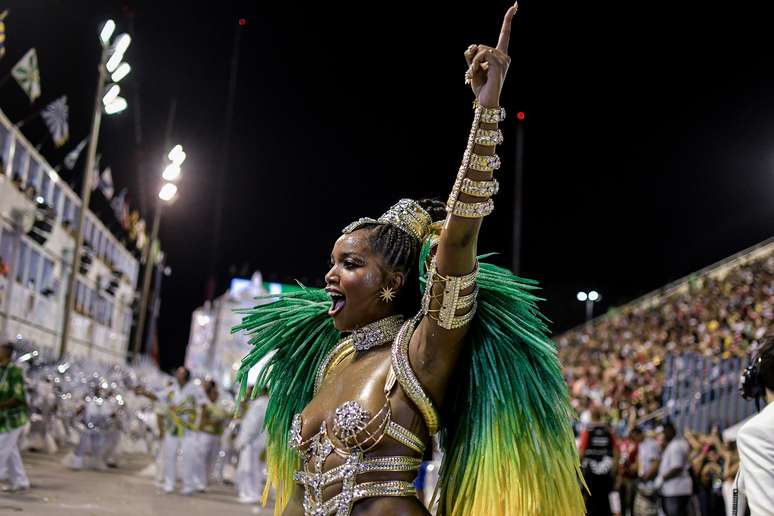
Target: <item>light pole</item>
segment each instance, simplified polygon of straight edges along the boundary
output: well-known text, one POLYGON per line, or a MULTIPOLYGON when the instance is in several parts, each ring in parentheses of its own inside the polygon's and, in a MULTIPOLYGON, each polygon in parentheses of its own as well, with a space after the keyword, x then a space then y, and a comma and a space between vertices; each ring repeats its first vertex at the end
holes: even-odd
POLYGON ((143 277, 143 287, 138 318, 138 324, 135 331, 133 347, 133 358, 136 362, 139 359, 144 327, 147 313, 147 309, 154 258, 151 251, 157 238, 160 224, 163 203, 170 204, 176 200, 178 190, 175 183, 181 178, 181 165, 186 160, 186 155, 181 145, 176 145, 167 156, 169 161, 161 176, 165 182, 158 193, 158 200, 156 204, 151 236, 145 248, 143 255, 145 266, 143 277))
POLYGON ((59 354, 59 360, 63 358, 67 350, 70 328, 70 318, 74 307, 77 275, 79 271, 84 235, 83 231, 91 194, 96 152, 103 108, 107 114, 117 114, 127 108, 127 101, 119 96, 120 88, 117 83, 127 75, 132 68, 126 63, 122 63, 123 57, 131 42, 131 37, 125 33, 117 36, 111 45, 111 39, 116 26, 114 20, 107 20, 102 27, 99 38, 102 49, 100 62, 98 66, 98 77, 87 156, 81 190, 81 206, 78 225, 76 231, 70 274, 68 280, 62 327, 62 333, 59 354), (113 83, 105 92, 105 86, 109 73, 113 83))
POLYGON ((578 301, 585 302, 586 306, 586 322, 590 321, 593 317, 593 311, 594 303, 601 301, 602 296, 597 292, 593 290, 587 293, 582 291, 577 293, 576 297, 578 301))

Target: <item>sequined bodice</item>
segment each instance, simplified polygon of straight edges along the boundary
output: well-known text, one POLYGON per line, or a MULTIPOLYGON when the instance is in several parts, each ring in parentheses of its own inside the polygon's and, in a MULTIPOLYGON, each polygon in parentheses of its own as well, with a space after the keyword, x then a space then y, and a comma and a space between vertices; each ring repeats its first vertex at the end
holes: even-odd
MULTIPOLYGON (((391 368, 384 387, 384 404, 377 410, 369 411, 357 401, 351 400, 342 403, 335 409, 332 420, 323 420, 315 434, 305 439, 302 433, 304 423, 301 413, 294 417, 289 438, 289 446, 299 452, 303 468, 295 473, 294 480, 304 487, 304 511, 306 515, 323 516, 334 514, 341 516, 349 515, 356 500, 376 496, 412 496, 416 493, 412 483, 404 480, 392 480, 357 483, 358 475, 379 472, 417 472, 425 446, 419 437, 393 420, 390 396, 398 382, 391 368), (393 456, 365 456, 387 437, 403 445, 418 456, 399 455, 393 456), (324 499, 326 487, 341 483, 341 490, 334 496, 324 499), (344 460, 337 460, 335 466, 326 468, 326 463, 333 453, 344 460)), ((348 339, 339 344, 324 360, 316 379, 315 394, 319 389, 322 381, 329 372, 354 352, 353 343, 348 339)), ((389 338, 395 337, 397 330, 389 338)))

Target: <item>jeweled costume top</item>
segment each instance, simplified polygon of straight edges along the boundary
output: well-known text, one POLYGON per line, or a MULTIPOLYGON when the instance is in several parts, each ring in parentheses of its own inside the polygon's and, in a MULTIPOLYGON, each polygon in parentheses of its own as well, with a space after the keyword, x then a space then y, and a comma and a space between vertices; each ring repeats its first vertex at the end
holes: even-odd
MULTIPOLYGON (((428 443, 392 419, 391 399, 398 385, 420 414, 430 437, 438 433, 444 455, 438 486, 438 515, 574 515, 583 513, 577 453, 570 424, 571 411, 554 344, 548 339, 543 317, 535 308, 535 282, 518 278, 505 269, 481 261, 472 273, 462 276, 442 276, 436 270, 433 250, 440 228, 418 204, 405 198, 377 219, 362 218, 345 228, 346 233, 371 224, 393 224, 422 243, 419 267, 423 296, 419 313, 404 322, 401 316, 388 317, 342 337, 327 314, 329 297, 322 289, 303 289, 245 311, 243 322, 233 330, 249 332, 254 349, 244 360, 239 375, 244 393, 248 370, 272 352, 256 381, 271 394, 264 424, 268 434, 268 462, 270 481, 277 489, 277 514, 284 509, 296 484, 304 489, 304 513, 317 516, 347 516, 356 500, 377 496, 415 496, 413 485, 405 480, 378 479, 378 473, 417 471, 428 443), (384 386, 384 404, 377 410, 369 410, 353 399, 343 403, 306 440, 301 435, 305 424, 300 414, 326 379, 350 354, 385 345, 391 346, 390 368, 384 386), (412 370, 408 353, 410 339, 419 322, 426 316, 435 320, 441 328, 452 329, 469 325, 456 377, 448 384, 441 412, 412 370), (405 453, 385 456, 378 445, 386 439, 400 443, 405 453), (341 485, 333 496, 326 487, 341 485), (340 458, 333 465, 329 459, 334 454, 340 458), (431 289, 440 281, 444 288, 431 289), (368 472, 368 481, 358 479, 368 472)), ((504 116, 502 109, 488 109, 476 104, 472 135, 446 209, 460 217, 479 218, 492 212, 491 196, 497 191, 497 181, 470 181, 461 171, 477 167, 491 171, 500 165, 497 156, 478 156, 472 152, 473 144, 494 145, 502 141, 499 131, 479 129, 479 122, 500 122, 504 116), (458 200, 459 192, 487 200, 468 204, 458 200)))

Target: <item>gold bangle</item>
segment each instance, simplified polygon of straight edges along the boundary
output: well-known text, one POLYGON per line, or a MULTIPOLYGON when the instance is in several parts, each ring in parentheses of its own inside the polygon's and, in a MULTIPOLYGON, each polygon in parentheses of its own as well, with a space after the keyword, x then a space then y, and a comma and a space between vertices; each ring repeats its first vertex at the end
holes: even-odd
POLYGON ((496 194, 499 190, 499 182, 495 179, 488 181, 475 181, 468 178, 465 178, 462 183, 461 192, 476 197, 490 197, 496 194))
POLYGON ((474 100, 474 111, 479 105, 482 109, 481 118, 482 123, 492 124, 496 124, 505 120, 506 118, 506 113, 504 108, 500 107, 489 108, 480 105, 480 103, 476 100, 474 100))
POLYGON ((492 199, 488 199, 486 202, 468 203, 460 201, 457 201, 452 210, 452 214, 459 217, 468 218, 481 218, 487 216, 492 213, 494 206, 492 199))
POLYGON ((480 155, 473 153, 471 157, 468 167, 473 170, 484 172, 492 172, 500 168, 501 164, 501 160, 497 154, 489 155, 480 155))
POLYGON ((476 136, 476 143, 483 146, 493 146, 501 144, 503 141, 503 135, 500 129, 492 130, 478 129, 476 136))

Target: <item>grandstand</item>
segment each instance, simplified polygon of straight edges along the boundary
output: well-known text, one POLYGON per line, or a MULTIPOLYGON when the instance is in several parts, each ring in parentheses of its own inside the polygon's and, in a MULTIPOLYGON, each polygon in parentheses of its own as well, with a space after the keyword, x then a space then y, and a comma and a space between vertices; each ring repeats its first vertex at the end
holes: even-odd
POLYGON ((735 424, 753 412, 754 405, 739 398, 736 391, 739 375, 762 338, 774 328, 774 237, 606 313, 556 338, 574 406, 582 417, 592 402, 605 404, 613 423, 621 429, 635 420, 641 422, 667 417, 683 428, 706 433, 713 424, 725 427, 735 424))

